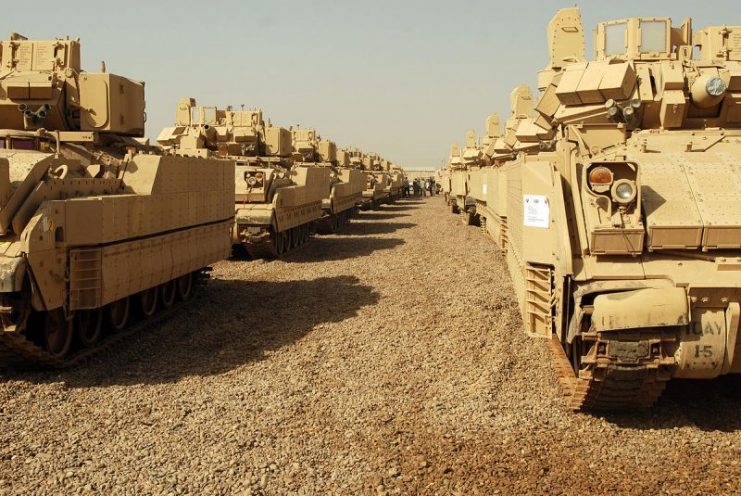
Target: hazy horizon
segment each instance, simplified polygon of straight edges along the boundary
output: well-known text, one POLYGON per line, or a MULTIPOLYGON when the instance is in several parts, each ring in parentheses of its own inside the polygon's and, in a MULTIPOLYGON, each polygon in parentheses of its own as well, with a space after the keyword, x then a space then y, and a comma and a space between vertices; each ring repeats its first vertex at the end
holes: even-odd
MULTIPOLYGON (((445 162, 452 142, 462 142, 467 128, 482 133, 486 117, 496 111, 503 120, 509 115, 509 93, 514 86, 527 82, 535 90, 536 73, 547 63, 546 24, 558 8, 572 6, 573 2, 527 1, 517 3, 474 0, 455 2, 432 1, 339 3, 322 0, 311 2, 197 2, 189 0, 174 3, 133 1, 117 3, 85 1, 64 3, 38 2, 15 3, 0 21, 4 37, 13 32, 40 39, 68 36, 81 38, 83 69, 97 72, 103 59, 110 72, 146 82, 147 112, 147 135, 154 140, 161 129, 173 123, 176 104, 181 97, 195 97, 199 105, 260 107, 274 125, 315 127, 323 137, 335 140, 340 147, 357 146, 368 152, 373 151, 409 169, 437 168, 445 162)), ((723 24, 737 4, 724 0, 703 9, 688 0, 642 2, 630 0, 619 2, 580 2, 590 57, 592 52, 592 30, 598 21, 634 16, 670 16, 676 26, 686 17, 693 17, 694 28, 723 24)), ((730 21, 741 25, 741 17, 730 21)))

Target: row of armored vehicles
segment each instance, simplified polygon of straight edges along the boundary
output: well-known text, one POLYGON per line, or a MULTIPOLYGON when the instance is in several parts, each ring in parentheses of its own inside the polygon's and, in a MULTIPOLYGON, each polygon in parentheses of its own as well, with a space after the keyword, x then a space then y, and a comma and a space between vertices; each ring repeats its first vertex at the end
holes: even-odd
POLYGON ((59 367, 75 364, 123 336, 174 312, 204 279, 209 265, 230 256, 234 247, 254 256, 277 256, 304 243, 315 229, 332 233, 363 201, 370 169, 352 166, 349 152, 337 151, 335 143, 320 138, 313 129, 287 129, 264 124, 262 112, 198 107, 190 98, 178 103, 175 126, 161 132, 158 146, 152 146, 144 136, 145 114, 144 83, 107 72, 88 72, 81 69, 79 39, 39 41, 12 34, 9 40, 0 42, 0 320, 0 366, 17 363, 59 367))
MULTIPOLYGON (((235 164, 235 193, 236 211, 232 237, 235 247, 253 257, 269 256, 276 257, 305 243, 314 230, 323 233, 336 232, 358 209, 381 204, 376 198, 365 196, 369 189, 374 190, 379 183, 382 194, 387 193, 392 184, 388 177, 377 177, 376 166, 389 169, 403 177, 403 170, 375 154, 360 154, 363 160, 359 165, 352 158, 360 152, 355 148, 339 151, 335 142, 322 138, 314 128, 285 128, 265 123, 261 110, 235 110, 231 108, 197 107, 194 99, 186 98, 178 104, 175 126, 164 128, 157 140, 166 152, 181 156, 210 157, 233 160, 235 164)), ((396 198, 387 194, 382 198, 387 201, 396 198)))
POLYGON ((739 334, 741 293, 741 26, 712 26, 693 31, 689 18, 677 27, 667 17, 633 18, 599 23, 595 32, 595 57, 587 60, 579 8, 560 9, 547 28, 550 64, 538 73, 538 94, 534 97, 527 86, 518 86, 511 94, 512 113, 501 131, 494 116, 487 121, 487 138, 478 141, 469 133, 463 151, 454 145, 448 166, 437 174, 451 211, 462 214, 466 223, 479 224, 500 248, 509 269, 527 334, 548 340, 569 406, 575 409, 615 410, 651 407, 671 378, 712 379, 721 375, 741 373, 741 341, 739 334))

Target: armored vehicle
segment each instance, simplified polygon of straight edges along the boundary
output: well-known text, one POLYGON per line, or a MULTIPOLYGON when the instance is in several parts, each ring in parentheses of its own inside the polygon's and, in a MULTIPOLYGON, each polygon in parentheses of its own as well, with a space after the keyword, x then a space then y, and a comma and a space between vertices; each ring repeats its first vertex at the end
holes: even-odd
POLYGON ((540 97, 533 114, 519 121, 495 162, 498 176, 489 188, 500 193, 489 205, 491 233, 503 247, 520 302, 527 332, 551 340, 569 404, 575 409, 630 409, 652 406, 670 378, 710 379, 720 375, 741 372, 741 340, 738 336, 741 298, 741 176, 738 167, 741 152, 741 26, 705 27, 693 35, 690 19, 675 28, 667 17, 635 18, 599 23, 596 32, 596 59, 586 62, 580 13, 576 7, 559 11, 548 26, 551 64, 539 74, 540 97), (693 46, 700 50, 694 59, 693 46))
POLYGON ((348 151, 351 163, 354 167, 358 167, 364 172, 365 178, 365 186, 359 206, 362 210, 376 209, 388 195, 384 192, 385 185, 373 172, 375 165, 373 156, 364 153, 360 150, 356 148, 349 148, 348 151))
POLYGON ((456 214, 465 213, 468 194, 468 172, 464 163, 460 149, 457 143, 451 146, 451 154, 449 158, 448 166, 450 177, 450 192, 448 196, 448 204, 452 213, 456 214))
POLYGON ((230 249, 229 233, 233 217, 233 162, 159 155, 143 138, 145 117, 144 83, 106 72, 88 72, 81 70, 79 39, 31 40, 14 33, 9 40, 0 42, 0 56, 3 69, 0 79, 0 231, 2 250, 0 257, 0 316, 3 330, 0 334, 0 364, 22 363, 56 367, 71 365, 144 324, 127 325, 135 320, 170 314, 178 300, 187 300, 206 266, 228 256, 230 249))
POLYGON ((394 201, 402 196, 404 188, 407 182, 407 177, 405 172, 403 168, 397 164, 391 163, 390 166, 392 201, 394 201))
POLYGON ((373 207, 377 207, 381 204, 389 203, 391 200, 391 180, 390 173, 384 168, 384 164, 388 162, 375 152, 368 155, 367 168, 368 174, 373 176, 374 180, 373 207))
POLYGON ((404 181, 404 177, 403 172, 400 167, 392 163, 385 159, 380 159, 380 169, 384 176, 385 184, 384 192, 386 196, 385 202, 391 204, 401 197, 401 191, 404 181))
POLYGON ((442 193, 446 204, 449 204, 449 200, 451 191, 451 172, 449 166, 447 166, 437 170, 435 174, 436 181, 438 188, 439 192, 442 193))
POLYGON ((475 140, 473 131, 469 131, 467 138, 467 146, 463 154, 463 159, 468 171, 467 184, 468 194, 465 199, 466 209, 463 213, 463 222, 469 225, 480 225, 484 228, 486 215, 481 215, 487 206, 488 186, 488 178, 491 173, 491 161, 493 144, 499 137, 499 117, 491 114, 486 121, 486 135, 479 140, 475 140))
POLYGON ((324 140, 317 134, 315 129, 304 129, 298 128, 292 130, 294 157, 297 165, 306 166, 327 167, 330 171, 330 175, 326 195, 322 200, 322 217, 316 221, 316 229, 319 233, 326 234, 336 232, 343 224, 347 222, 357 209, 356 205, 362 201, 362 194, 365 184, 364 173, 360 170, 351 168, 348 153, 344 151, 338 151, 335 142, 328 140, 324 140))
POLYGON ((277 257, 309 241, 314 222, 322 217, 322 199, 327 196, 331 172, 329 168, 295 165, 292 159, 293 150, 291 132, 287 129, 265 124, 261 110, 234 110, 230 107, 224 110, 213 107, 197 107, 194 99, 186 98, 178 104, 175 126, 163 129, 157 141, 168 150, 180 156, 215 157, 235 161, 235 216, 232 231, 232 241, 238 254, 246 253, 253 257, 277 257))

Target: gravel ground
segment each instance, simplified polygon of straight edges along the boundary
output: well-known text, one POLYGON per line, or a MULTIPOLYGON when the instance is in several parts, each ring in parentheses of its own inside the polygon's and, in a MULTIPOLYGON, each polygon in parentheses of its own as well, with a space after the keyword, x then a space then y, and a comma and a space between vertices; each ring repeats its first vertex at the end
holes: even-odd
POLYGON ((216 265, 208 290, 174 318, 155 329, 137 335, 76 369, 62 372, 8 373, 0 381, 0 494, 440 494, 741 494, 741 383, 736 376, 719 381, 672 383, 654 411, 629 415, 595 416, 565 411, 545 343, 525 337, 503 261, 490 240, 446 212, 441 198, 403 201, 359 216, 341 235, 321 237, 282 261, 226 261, 216 265))

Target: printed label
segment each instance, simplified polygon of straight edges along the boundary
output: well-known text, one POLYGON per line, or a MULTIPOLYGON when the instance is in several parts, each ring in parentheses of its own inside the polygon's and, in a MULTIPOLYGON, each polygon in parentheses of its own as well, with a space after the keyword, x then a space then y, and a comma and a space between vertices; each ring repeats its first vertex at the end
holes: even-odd
POLYGON ((550 212, 548 198, 542 195, 524 195, 524 199, 523 203, 524 209, 524 226, 531 227, 548 229, 550 224, 550 212))

